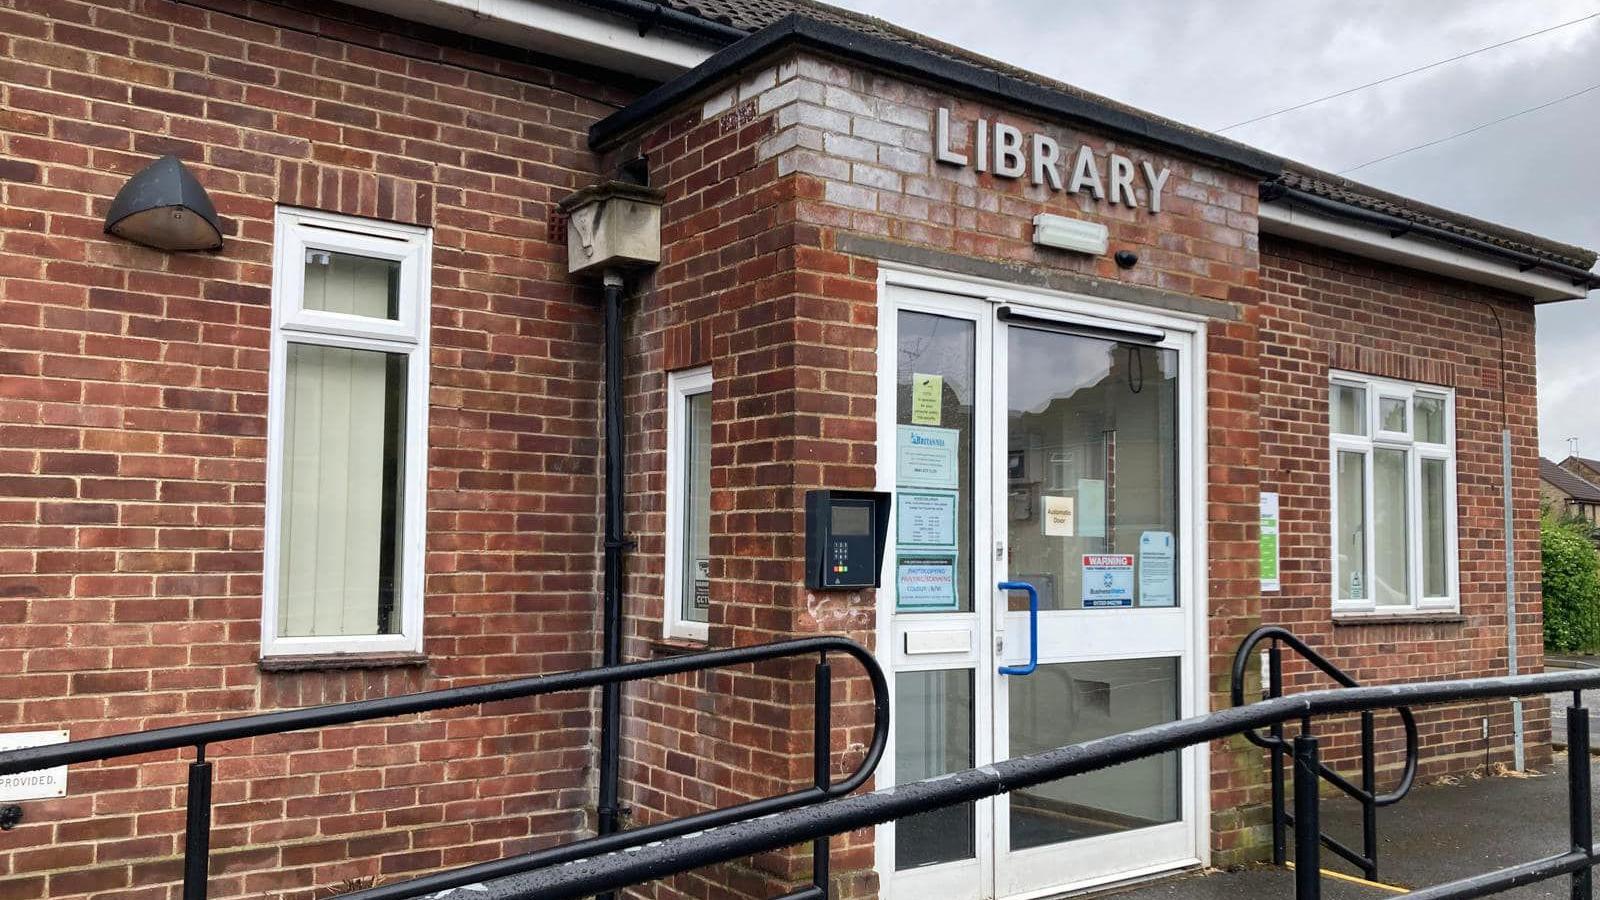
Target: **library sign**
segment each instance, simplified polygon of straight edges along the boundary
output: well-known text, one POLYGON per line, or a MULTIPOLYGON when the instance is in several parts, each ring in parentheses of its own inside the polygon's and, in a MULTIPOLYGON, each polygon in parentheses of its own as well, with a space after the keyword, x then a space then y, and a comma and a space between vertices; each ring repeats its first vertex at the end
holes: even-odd
POLYGON ((953 121, 949 108, 941 107, 936 112, 935 157, 940 164, 991 173, 998 177, 1017 179, 1026 177, 1035 185, 1048 185, 1053 192, 1088 193, 1095 199, 1134 208, 1140 206, 1134 184, 1146 189, 1146 204, 1151 213, 1160 213, 1162 193, 1169 176, 1167 167, 1157 168, 1148 160, 1137 161, 1117 153, 1108 155, 1103 173, 1092 149, 1085 143, 1073 149, 1062 147, 1056 139, 1041 132, 1025 133, 1012 125, 980 118, 971 123, 953 121))

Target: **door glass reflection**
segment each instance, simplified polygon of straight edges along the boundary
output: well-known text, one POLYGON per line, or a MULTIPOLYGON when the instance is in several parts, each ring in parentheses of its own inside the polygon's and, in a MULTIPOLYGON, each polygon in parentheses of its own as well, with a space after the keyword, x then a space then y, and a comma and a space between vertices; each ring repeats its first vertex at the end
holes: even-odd
POLYGON ((896 505, 893 564, 897 613, 972 612, 973 454, 975 443, 975 322, 921 312, 901 311, 898 316, 896 427, 895 443, 896 505))
MULTIPOLYGON (((1179 659, 1167 658, 1082 662, 1040 665, 1033 675, 1009 679, 1010 756, 1021 756, 1173 720, 1179 716, 1179 659)), ((1181 815, 1180 754, 1173 752, 1013 792, 1010 796, 1010 847, 1019 850, 1178 821, 1181 815)))
MULTIPOLYGON (((895 682, 895 773, 898 782, 903 783, 969 769, 974 764, 973 674, 971 669, 898 673, 895 682)), ((910 816, 895 823, 895 867, 902 870, 975 857, 975 806, 968 803, 910 816)))
MULTIPOLYGON (((1007 513, 1011 577, 1035 585, 1043 610, 1132 607, 1173 607, 1179 605, 1178 460, 1178 358, 1175 350, 1012 325, 1008 338, 1007 513)), ((1025 608, 1022 594, 1012 594, 1012 609, 1025 608)))

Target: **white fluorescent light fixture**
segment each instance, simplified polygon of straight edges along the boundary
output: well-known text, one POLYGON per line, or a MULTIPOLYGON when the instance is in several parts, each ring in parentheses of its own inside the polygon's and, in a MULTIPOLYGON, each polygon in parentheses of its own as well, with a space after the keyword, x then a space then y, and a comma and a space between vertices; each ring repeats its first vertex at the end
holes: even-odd
POLYGON ((1034 229, 1033 242, 1038 245, 1094 255, 1104 254, 1108 250, 1109 230, 1103 225, 1063 216, 1048 214, 1038 214, 1033 219, 1034 229))

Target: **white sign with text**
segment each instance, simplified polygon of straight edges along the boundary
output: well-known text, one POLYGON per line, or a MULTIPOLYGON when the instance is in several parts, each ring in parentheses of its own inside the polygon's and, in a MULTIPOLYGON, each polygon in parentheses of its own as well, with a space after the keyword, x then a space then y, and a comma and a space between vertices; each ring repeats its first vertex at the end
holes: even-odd
MULTIPOLYGON (((63 766, 46 769, 0 776, 0 802, 10 802, 61 797, 67 794, 67 767, 63 766)), ((70 734, 63 730, 29 732, 0 733, 0 752, 67 743, 70 734)))

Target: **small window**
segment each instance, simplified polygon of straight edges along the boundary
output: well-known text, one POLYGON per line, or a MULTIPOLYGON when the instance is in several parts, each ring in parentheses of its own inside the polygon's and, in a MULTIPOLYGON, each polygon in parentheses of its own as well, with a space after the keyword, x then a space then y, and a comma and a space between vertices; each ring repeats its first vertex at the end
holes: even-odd
POLYGON ((387 320, 398 320, 401 262, 390 259, 378 259, 309 248, 306 253, 303 309, 387 320))
POLYGON ((430 240, 427 230, 309 211, 279 209, 276 232, 269 404, 267 526, 263 588, 263 655, 420 651, 427 375, 426 335, 430 240))
POLYGON ((1334 431, 1343 434, 1364 436, 1368 434, 1368 425, 1365 386, 1341 384, 1335 383, 1332 389, 1332 404, 1334 409, 1333 424, 1334 431))
POLYGON ((1408 434, 1408 404, 1406 398, 1386 397, 1379 398, 1379 431, 1397 434, 1408 434))
POLYGON ((1445 444, 1445 399, 1440 396, 1418 393, 1413 400, 1416 441, 1434 444, 1445 444))
POLYGON ((1336 520, 1338 524, 1336 539, 1337 556, 1335 569, 1336 597, 1341 600, 1366 601, 1366 535, 1365 464, 1367 454, 1341 449, 1336 455, 1337 461, 1336 520))
POLYGON ((1455 470, 1451 392, 1382 379, 1338 374, 1332 384, 1330 406, 1334 609, 1345 612, 1400 612, 1457 607, 1456 575, 1455 470), (1366 413, 1375 410, 1376 427, 1368 430, 1366 413))
POLYGON ((668 374, 668 473, 664 610, 664 637, 706 641, 710 587, 710 514, 712 427, 712 381, 709 367, 668 374))

